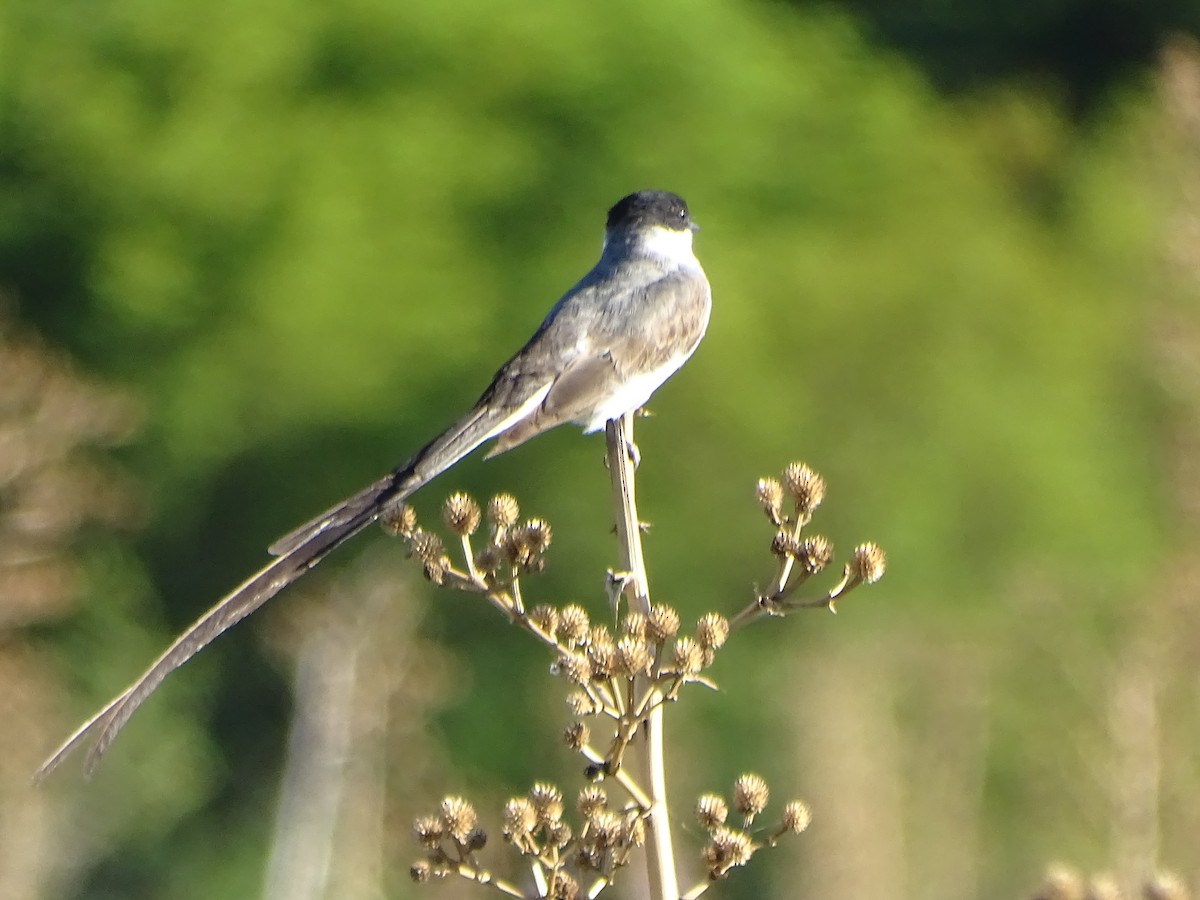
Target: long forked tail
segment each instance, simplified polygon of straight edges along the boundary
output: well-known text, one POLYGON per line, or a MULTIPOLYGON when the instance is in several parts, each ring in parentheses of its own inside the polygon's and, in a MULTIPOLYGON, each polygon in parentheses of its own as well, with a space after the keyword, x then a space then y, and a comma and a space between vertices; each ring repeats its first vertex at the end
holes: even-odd
POLYGON ((392 474, 353 496, 327 515, 323 527, 313 533, 309 539, 298 543, 224 597, 188 628, 138 679, 68 738, 39 768, 34 780, 40 782, 85 740, 95 735, 95 741, 86 759, 85 770, 90 775, 118 733, 139 706, 167 676, 225 631, 255 611, 285 587, 306 573, 334 549, 375 520, 388 502, 402 498, 412 491, 412 486, 392 474))
POLYGON ((84 741, 95 735, 95 742, 86 759, 85 770, 90 775, 122 727, 138 707, 167 676, 229 628, 246 617, 320 562, 326 555, 378 518, 388 505, 406 498, 487 440, 499 434, 530 412, 548 392, 550 384, 539 385, 514 406, 492 402, 492 395, 503 371, 469 414, 440 434, 401 467, 275 542, 269 549, 277 558, 223 598, 191 625, 136 681, 78 729, 45 761, 34 777, 39 783, 84 741))

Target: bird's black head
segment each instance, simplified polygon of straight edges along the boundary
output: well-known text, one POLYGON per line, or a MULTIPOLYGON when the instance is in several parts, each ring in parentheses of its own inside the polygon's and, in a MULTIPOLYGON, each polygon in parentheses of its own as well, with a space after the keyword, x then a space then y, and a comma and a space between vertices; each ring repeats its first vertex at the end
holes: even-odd
POLYGON ((606 228, 611 229, 647 228, 655 226, 678 231, 694 229, 686 202, 676 194, 667 191, 645 190, 625 196, 609 210, 606 228))

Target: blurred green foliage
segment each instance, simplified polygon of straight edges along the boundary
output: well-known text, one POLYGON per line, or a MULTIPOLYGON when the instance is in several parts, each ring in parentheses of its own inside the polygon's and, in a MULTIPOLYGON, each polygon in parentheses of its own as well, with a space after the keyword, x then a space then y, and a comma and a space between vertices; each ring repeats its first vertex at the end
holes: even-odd
MULTIPOLYGON (((1071 763, 1040 743, 1050 723, 1086 719, 1088 702, 1056 683, 1054 651, 1034 642, 1010 593, 1041 577, 1079 602, 1056 623, 1101 656, 1120 630, 1129 596, 1161 557, 1166 503, 1158 457, 1161 405, 1147 360, 1150 301, 1165 296, 1159 241, 1166 200, 1141 170, 1156 120, 1145 77, 1106 89, 1087 124, 1074 123, 1055 85, 983 82, 949 100, 938 94, 915 64, 871 44, 861 23, 835 8, 708 0, 582 4, 255 0, 158 3, 13 0, 0 10, 0 282, 23 316, 102 374, 140 388, 149 411, 145 440, 127 456, 155 512, 137 547, 96 551, 93 584, 79 616, 51 637, 78 692, 80 713, 124 684, 170 635, 257 564, 270 539, 397 463, 467 405, 598 251, 604 209, 629 190, 658 186, 683 193, 702 227, 697 245, 716 297, 710 333, 695 359, 654 399, 656 417, 639 426, 641 494, 655 595, 692 615, 739 606, 771 563, 751 484, 796 457, 821 470, 832 488, 818 525, 842 548, 869 537, 889 550, 889 577, 833 620, 804 619, 746 633, 717 675, 728 693, 702 701, 706 720, 737 723, 730 745, 706 744, 713 779, 758 765, 794 794, 812 789, 748 693, 770 692, 783 661, 838 642, 871 641, 884 660, 907 646, 972 645, 995 671, 979 897, 1012 898, 1061 847, 1102 864, 1104 830, 1084 827, 1065 795, 1099 788, 1065 784, 1071 763), (1050 772, 1043 794, 1026 795, 1031 758, 1050 772)), ((260 884, 275 770, 287 725, 286 688, 263 661, 251 622, 176 677, 119 742, 94 786, 67 785, 90 809, 120 812, 102 852, 58 897, 249 897, 260 884)), ((426 517, 449 489, 512 490, 556 528, 545 596, 599 603, 602 570, 613 561, 601 442, 562 431, 487 464, 471 459, 417 498, 426 517)), ((429 626, 471 661, 471 693, 439 723, 470 781, 529 782, 528 736, 508 733, 494 712, 541 682, 540 658, 476 608, 438 602, 429 626)), ((763 896, 766 876, 747 873, 721 896, 763 896)), ((909 689, 929 687, 919 662, 909 689)))

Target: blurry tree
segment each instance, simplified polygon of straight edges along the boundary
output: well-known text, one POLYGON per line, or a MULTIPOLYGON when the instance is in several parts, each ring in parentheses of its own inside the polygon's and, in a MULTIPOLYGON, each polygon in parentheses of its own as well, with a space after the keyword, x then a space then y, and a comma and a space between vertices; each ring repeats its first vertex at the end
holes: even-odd
MULTIPOLYGON (((1050 81, 1075 111, 1090 113, 1102 110, 1112 90, 1124 80, 1148 70, 1169 38, 1179 32, 1200 36, 1200 6, 1193 0, 1160 0, 1156 2, 1131 2, 1127 0, 1019 0, 999 6, 978 0, 919 0, 900 4, 883 0, 845 0, 840 4, 859 12, 870 24, 872 33, 918 62, 941 88, 958 95, 998 80, 1050 81)), ((809 0, 793 0, 807 6, 809 0)))

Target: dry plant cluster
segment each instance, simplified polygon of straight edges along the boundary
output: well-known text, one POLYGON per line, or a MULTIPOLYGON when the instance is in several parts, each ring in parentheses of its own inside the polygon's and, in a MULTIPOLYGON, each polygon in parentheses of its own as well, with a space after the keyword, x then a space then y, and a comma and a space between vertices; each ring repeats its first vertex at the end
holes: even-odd
MULTIPOLYGON (((409 871, 419 884, 453 873, 515 897, 561 898, 596 897, 646 842, 656 803, 665 802, 626 761, 631 746, 647 736, 647 722, 680 697, 685 684, 715 686, 707 674, 732 632, 758 618, 782 616, 795 609, 829 607, 856 587, 879 580, 886 560, 877 544, 857 546, 834 587, 813 596, 797 597, 797 588, 829 565, 834 555, 829 540, 804 533, 826 490, 822 478, 805 464, 793 463, 777 478, 764 478, 757 483, 756 498, 774 529, 770 544, 776 567, 768 587, 732 618, 711 611, 684 629, 678 611, 661 603, 637 609, 633 600, 621 615, 621 602, 634 574, 609 570, 605 583, 616 624, 596 622, 581 605, 527 604, 523 581, 544 569, 553 531, 546 520, 520 517, 519 501, 507 493, 493 497, 483 508, 468 494, 454 493, 442 505, 442 521, 457 546, 453 555, 441 537, 418 524, 413 507, 399 505, 382 518, 385 529, 403 539, 433 583, 481 596, 553 654, 552 673, 567 683, 566 701, 572 720, 562 736, 567 747, 582 757, 585 784, 574 794, 574 824, 567 822, 568 803, 558 785, 538 783, 525 795, 509 799, 500 817, 500 836, 529 867, 527 885, 497 875, 479 859, 490 838, 471 802, 461 796, 445 796, 437 812, 416 818, 412 832, 424 855, 409 871)), ((694 818, 708 836, 700 852, 706 877, 687 891, 665 892, 692 900, 760 850, 808 827, 811 813, 802 801, 787 801, 767 826, 762 824, 771 791, 759 775, 745 773, 735 781, 729 799, 709 793, 694 802, 694 818)), ((657 865, 674 867, 674 860, 659 860, 657 865)))

